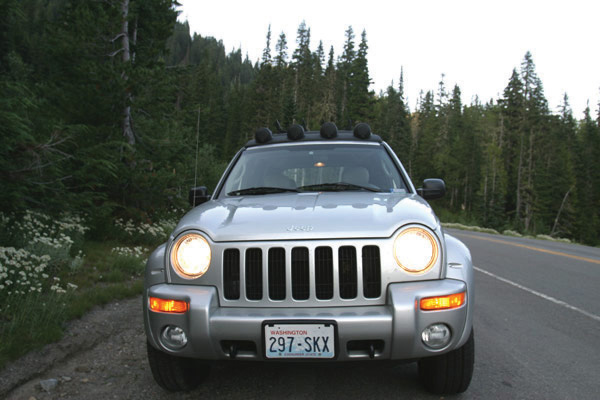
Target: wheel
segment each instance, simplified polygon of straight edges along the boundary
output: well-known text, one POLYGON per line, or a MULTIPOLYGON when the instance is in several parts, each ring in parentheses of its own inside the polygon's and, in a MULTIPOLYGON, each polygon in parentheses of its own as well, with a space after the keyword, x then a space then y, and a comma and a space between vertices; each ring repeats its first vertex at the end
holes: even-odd
POLYGON ((464 392, 469 386, 473 374, 474 364, 474 334, 472 329, 469 338, 463 346, 450 352, 440 355, 421 359, 418 364, 420 380, 428 391, 437 394, 441 394, 450 395, 464 392))
POLYGON ((195 388, 208 376, 209 370, 209 366, 194 359, 174 356, 155 349, 151 344, 147 343, 147 351, 150 368, 155 381, 164 389, 170 391, 189 391, 195 388))

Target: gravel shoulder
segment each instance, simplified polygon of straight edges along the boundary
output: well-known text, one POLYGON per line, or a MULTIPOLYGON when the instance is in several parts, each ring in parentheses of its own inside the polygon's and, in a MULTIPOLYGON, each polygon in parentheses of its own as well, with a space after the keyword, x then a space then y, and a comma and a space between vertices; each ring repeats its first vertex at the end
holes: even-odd
MULTIPOLYGON (((15 399, 76 399, 80 398, 93 399, 116 398, 110 393, 111 386, 124 384, 123 391, 134 381, 143 376, 152 379, 147 370, 144 347, 145 341, 141 309, 141 296, 95 308, 80 319, 72 321, 67 327, 63 339, 31 353, 9 365, 0 372, 0 398, 15 399), (40 382, 45 382, 46 391, 41 387, 40 382)), ((134 398, 130 396, 119 395, 119 398, 134 398)))

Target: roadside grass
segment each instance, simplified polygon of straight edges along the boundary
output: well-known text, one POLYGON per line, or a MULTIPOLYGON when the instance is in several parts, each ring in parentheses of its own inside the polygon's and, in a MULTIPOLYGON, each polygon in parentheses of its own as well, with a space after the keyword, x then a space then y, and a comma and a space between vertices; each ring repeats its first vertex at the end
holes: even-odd
POLYGON ((143 259, 116 254, 110 250, 114 247, 114 243, 84 242, 83 250, 86 255, 83 265, 75 271, 67 270, 58 274, 61 280, 77 286, 77 290, 70 290, 65 293, 48 292, 44 293, 32 292, 17 298, 11 298, 2 306, 3 310, 0 316, 0 370, 9 362, 18 358, 33 350, 60 339, 67 322, 82 316, 96 306, 141 294, 143 289, 142 275, 144 267, 143 259))
POLYGON ((465 213, 458 213, 452 212, 444 208, 432 204, 437 216, 441 219, 443 227, 469 231, 479 232, 491 234, 518 237, 523 238, 545 240, 554 242, 569 243, 576 243, 576 242, 566 238, 556 237, 544 234, 533 235, 526 233, 521 233, 511 229, 505 229, 510 227, 509 225, 496 229, 478 226, 477 221, 469 216, 465 213))
POLYGON ((512 230, 505 230, 501 232, 494 229, 488 228, 483 228, 478 226, 472 225, 466 225, 458 223, 442 223, 442 227, 470 231, 479 232, 491 234, 508 236, 519 237, 523 238, 544 240, 548 241, 566 243, 575 243, 569 239, 565 238, 556 238, 548 235, 540 234, 534 236, 532 235, 524 235, 512 230))
POLYGON ((147 221, 139 222, 116 220, 111 222, 112 230, 102 237, 111 239, 85 240, 86 232, 90 230, 84 217, 68 214, 52 217, 31 210, 21 215, 8 215, 0 213, 0 371, 7 363, 62 337, 68 321, 78 318, 96 306, 141 294, 143 289, 142 278, 146 259, 152 248, 164 241, 175 226, 177 215, 170 219, 162 219, 155 223, 147 221))

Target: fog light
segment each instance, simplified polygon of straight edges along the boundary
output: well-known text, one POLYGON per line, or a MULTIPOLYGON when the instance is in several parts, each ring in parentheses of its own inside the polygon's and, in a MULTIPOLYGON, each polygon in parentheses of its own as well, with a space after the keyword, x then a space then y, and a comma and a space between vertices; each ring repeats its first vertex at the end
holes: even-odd
POLYGON ((183 329, 177 326, 166 326, 163 330, 161 336, 161 343, 167 348, 173 350, 178 350, 184 347, 187 343, 187 337, 183 329))
POLYGON ((448 326, 444 324, 432 324, 423 330, 422 335, 422 340, 424 344, 431 348, 436 349, 440 349, 444 347, 449 343, 451 338, 451 334, 450 330, 448 326))

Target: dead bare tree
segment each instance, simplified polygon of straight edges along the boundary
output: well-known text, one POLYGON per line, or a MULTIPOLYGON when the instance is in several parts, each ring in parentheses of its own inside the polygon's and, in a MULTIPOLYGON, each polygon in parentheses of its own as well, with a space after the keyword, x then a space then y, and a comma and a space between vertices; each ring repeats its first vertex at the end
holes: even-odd
MULTIPOLYGON (((131 63, 131 57, 129 35, 129 26, 128 17, 130 0, 122 0, 121 6, 122 16, 122 28, 118 37, 120 37, 122 46, 122 60, 124 65, 124 69, 122 75, 122 79, 126 82, 129 80, 125 69, 127 65, 131 63)), ((126 84, 125 103, 125 107, 123 111, 123 124, 122 122, 123 135, 127 140, 128 144, 132 146, 135 145, 135 135, 132 126, 131 107, 130 105, 132 97, 130 86, 126 84)))
POLYGON ((564 196, 560 207, 557 213, 552 230, 551 231, 550 236, 554 236, 558 223, 560 216, 566 202, 567 198, 574 187, 575 186, 571 186, 564 196))

